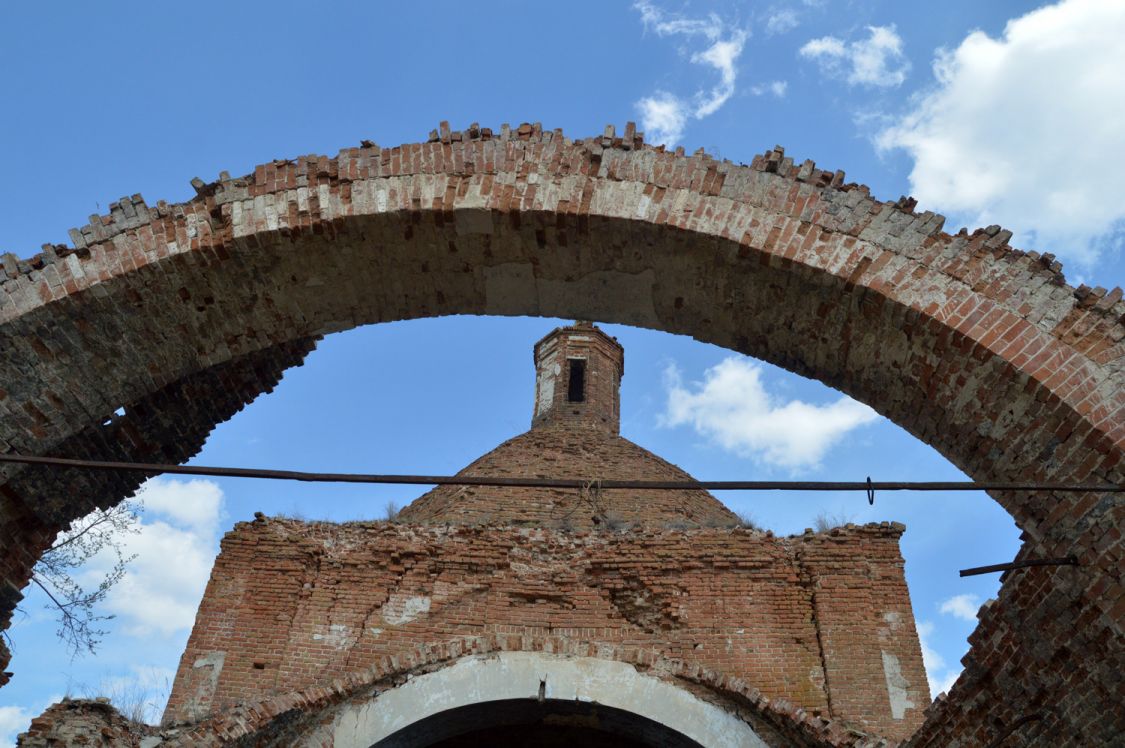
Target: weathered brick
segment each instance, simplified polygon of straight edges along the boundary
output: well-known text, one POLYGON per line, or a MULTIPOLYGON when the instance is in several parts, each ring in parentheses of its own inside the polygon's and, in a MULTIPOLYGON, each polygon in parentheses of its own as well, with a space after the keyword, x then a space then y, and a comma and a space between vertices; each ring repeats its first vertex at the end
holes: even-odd
MULTIPOLYGON (((797 166, 777 148, 744 166, 652 147, 565 139, 532 124, 485 138, 484 129, 405 148, 364 148, 354 170, 326 157, 262 166, 251 176, 208 183, 189 203, 148 208, 132 197, 79 230, 75 250, 51 248, 60 263, 4 257, 0 299, 0 388, 0 439, 20 453, 96 457, 186 459, 212 426, 235 412, 224 398, 211 410, 204 399, 174 401, 136 428, 153 436, 146 446, 94 438, 104 416, 239 360, 285 361, 284 344, 363 324, 441 314, 525 314, 614 321, 685 334, 755 356, 831 384, 874 407, 978 479, 1121 482, 1125 439, 1125 306, 1120 293, 1077 292, 1066 285, 1054 257, 1010 249, 1000 228, 951 236, 936 231, 939 218, 912 215, 909 203, 879 203, 864 186, 844 183, 842 174, 797 166), (897 258, 849 282, 852 268, 821 248, 836 234, 855 240, 862 256, 897 258), (955 329, 986 300, 1018 319, 984 345, 984 325, 955 329), (827 239, 793 244, 797 224, 811 220, 827 239), (1091 462, 1089 451, 1099 438, 1107 441, 1105 457, 1091 462), (904 330, 907 310, 921 314, 921 323, 904 330), (29 343, 34 338, 49 344, 50 359, 29 343), (42 269, 49 264, 60 275, 54 287, 42 269), (1031 351, 1059 350, 1047 364, 1031 351), (665 192, 648 207, 649 187, 665 192), (25 404, 47 417, 41 424, 25 404)), ((1051 596, 1050 576, 1007 574, 998 603, 1012 613, 983 622, 965 674, 915 738, 916 745, 988 744, 1007 725, 1026 724, 1024 735, 1052 735, 1058 745, 1103 745, 1125 732, 1120 695, 1120 621, 1100 618, 1081 631, 1062 623, 1062 609, 1093 604, 1083 591, 1119 574, 1118 552, 1091 554, 1091 564, 1060 571, 1074 580, 1051 596), (1083 688, 1063 688, 1057 675, 1060 661, 1083 688), (1043 702, 1052 705, 1038 721, 1019 723, 1043 702)), ((3 498, 29 523, 0 524, 3 545, 41 550, 61 524, 89 508, 118 501, 136 486, 119 479, 86 479, 83 488, 39 496, 34 471, 5 466, 3 498), (84 497, 67 506, 56 497, 84 497)), ((1083 503, 1008 493, 996 497, 1028 535, 1027 555, 1069 547, 1082 557, 1089 544, 1083 530, 1109 516, 1120 524, 1120 502, 1083 503), (1047 519, 1060 502, 1072 509, 1047 519)), ((19 589, 32 571, 23 555, 4 554, 0 576, 19 589)), ((280 369, 268 377, 245 376, 245 403, 272 385, 280 369)))

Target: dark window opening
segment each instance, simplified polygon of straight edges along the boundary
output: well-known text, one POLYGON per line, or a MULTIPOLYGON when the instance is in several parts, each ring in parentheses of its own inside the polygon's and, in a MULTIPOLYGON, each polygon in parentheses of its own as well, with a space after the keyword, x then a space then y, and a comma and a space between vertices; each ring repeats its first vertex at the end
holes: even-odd
POLYGON ((581 359, 569 359, 569 376, 568 393, 567 398, 568 402, 585 402, 585 371, 586 361, 581 359))

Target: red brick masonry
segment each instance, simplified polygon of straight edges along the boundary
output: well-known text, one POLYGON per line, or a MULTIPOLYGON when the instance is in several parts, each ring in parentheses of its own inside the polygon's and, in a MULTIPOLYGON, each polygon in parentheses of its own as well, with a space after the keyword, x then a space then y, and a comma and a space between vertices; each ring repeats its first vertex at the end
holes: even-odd
POLYGON ((512 635, 645 648, 663 657, 695 663, 722 676, 741 679, 771 699, 784 699, 812 714, 839 719, 890 738, 903 739, 920 725, 929 696, 897 542, 904 527, 885 523, 786 538, 746 529, 577 533, 489 526, 437 528, 375 523, 334 524, 264 519, 238 525, 225 538, 175 682, 165 721, 195 721, 240 704, 329 683, 341 674, 361 670, 382 658, 465 637, 512 635))
MULTIPOLYGON (((128 196, 71 234, 73 246, 49 245, 33 258, 0 257, 0 449, 28 454, 180 462, 195 453, 210 430, 273 385, 324 334, 374 322, 453 314, 562 316, 643 325, 737 350, 829 384, 872 407, 941 453, 973 479, 1125 483, 1125 303, 1121 289, 1068 287, 1053 256, 1009 247, 1010 232, 996 226, 950 235, 940 214, 915 212, 914 200, 881 201, 835 172, 771 149, 747 165, 647 146, 632 126, 578 141, 529 123, 516 127, 435 130, 428 142, 383 148, 366 141, 333 157, 312 155, 264 164, 247 176, 193 181, 198 196, 177 206, 128 196)), ((997 604, 982 610, 961 678, 911 741, 912 747, 986 746, 999 739, 1055 746, 1113 745, 1125 731, 1125 584, 1125 505, 1114 494, 995 493, 1024 533, 1021 559, 1075 555, 1078 566, 1032 568, 1005 575, 997 604)), ((0 471, 0 623, 6 627, 38 556, 70 519, 130 495, 140 477, 59 473, 7 466, 0 471)))

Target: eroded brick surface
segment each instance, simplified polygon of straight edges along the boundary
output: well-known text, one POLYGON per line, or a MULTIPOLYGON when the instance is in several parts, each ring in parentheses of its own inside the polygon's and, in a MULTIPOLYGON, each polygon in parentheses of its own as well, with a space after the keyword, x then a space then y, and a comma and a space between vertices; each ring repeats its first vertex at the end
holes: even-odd
POLYGON ((745 681, 766 696, 790 702, 811 715, 837 719, 892 738, 903 739, 920 724, 928 692, 898 549, 901 526, 873 525, 787 538, 751 530, 643 531, 576 533, 498 526, 437 528, 380 523, 339 525, 267 519, 240 524, 226 536, 177 675, 166 719, 191 722, 237 705, 326 683, 336 676, 438 641, 505 634, 641 648, 745 681), (894 657, 909 707, 895 717, 886 683, 885 657, 894 657), (854 672, 853 681, 836 674, 854 672))
MULTIPOLYGON (((978 479, 1121 483, 1125 438, 1125 307, 1120 290, 1066 286, 1053 257, 1009 248, 1010 233, 994 227, 954 236, 941 232, 942 216, 913 213, 913 201, 879 202, 862 186, 771 149, 748 166, 646 147, 634 131, 578 141, 527 124, 516 128, 435 131, 430 142, 383 149, 373 145, 264 165, 248 176, 197 184, 198 197, 186 204, 149 206, 135 195, 71 234, 74 247, 48 246, 30 261, 4 255, 0 283, 0 450, 54 455, 93 425, 168 388, 253 353, 359 324, 453 313, 528 314, 623 322, 692 335, 821 380, 871 405, 978 479)), ((995 494, 1026 534, 1021 557, 1076 555, 1080 565, 1008 574, 996 605, 983 613, 961 680, 914 739, 916 745, 983 745, 1014 726, 1069 745, 1107 745, 1125 731, 1120 674, 1123 609, 1122 503, 1109 494, 995 494)), ((118 500, 132 488, 110 484, 68 508, 5 487, 0 502, 4 581, 0 603, 6 621, 39 553, 63 521, 94 505, 118 500)), ((234 411, 199 405, 194 428, 199 435, 234 411)), ((245 402, 277 379, 244 379, 245 402)))
POLYGON ((606 526, 619 528, 639 523, 650 526, 687 528, 737 526, 738 518, 707 492, 695 490, 598 490, 593 482, 605 479, 687 481, 693 480, 686 472, 624 438, 592 430, 579 431, 541 426, 506 442, 469 465, 458 475, 563 478, 590 481, 590 489, 478 487, 453 485, 436 488, 403 509, 400 515, 403 521, 433 523, 480 523, 503 522, 568 529, 606 526))
MULTIPOLYGON (((565 657, 592 657, 626 663, 643 673, 659 677, 710 702, 723 706, 749 723, 770 748, 887 748, 895 743, 834 721, 813 717, 789 700, 768 698, 746 681, 686 661, 666 659, 650 648, 577 641, 554 637, 526 637, 511 633, 486 635, 427 644, 392 656, 383 656, 364 670, 334 675, 324 684, 245 704, 223 711, 199 723, 154 729, 135 725, 101 744, 111 748, 136 748, 131 741, 137 735, 148 735, 148 744, 142 743, 142 748, 217 748, 221 746, 275 746, 279 748, 304 744, 323 745, 321 728, 349 705, 363 703, 417 675, 436 672, 466 657, 484 657, 503 652, 542 652, 565 657)), ((80 730, 89 722, 82 716, 80 730)), ((74 730, 64 723, 57 729, 74 730)), ((57 713, 63 705, 57 705, 50 710, 57 713)))
POLYGON ((108 748, 146 748, 153 743, 144 741, 158 732, 157 728, 127 719, 105 699, 66 699, 48 708, 43 714, 33 720, 28 730, 17 737, 17 745, 21 748, 50 748, 65 746, 104 746, 108 748))

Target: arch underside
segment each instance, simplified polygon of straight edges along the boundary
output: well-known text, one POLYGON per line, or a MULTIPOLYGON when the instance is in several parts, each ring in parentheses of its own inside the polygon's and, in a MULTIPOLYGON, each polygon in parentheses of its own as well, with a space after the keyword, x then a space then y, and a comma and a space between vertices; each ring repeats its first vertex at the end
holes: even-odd
MULTIPOLYGON (((275 385, 286 367, 299 364, 319 336, 369 323, 454 314, 538 315, 625 323, 696 337, 822 381, 869 405, 934 448, 976 480, 1120 481, 1125 445, 1125 307, 1119 296, 1066 288, 1048 260, 1006 247, 1007 233, 993 229, 955 238, 940 232, 941 218, 870 199, 865 190, 772 151, 748 167, 662 152, 626 140, 573 142, 531 128, 526 137, 449 139, 396 149, 366 148, 259 168, 254 176, 207 185, 192 203, 151 209, 135 199, 115 206, 113 217, 75 233, 77 251, 53 249, 0 284, 0 324, 5 345, 0 364, 0 448, 27 454, 183 462, 199 449, 211 428, 275 385)), ((1038 708, 1077 744, 1125 729, 1118 709, 1122 586, 1121 503, 1109 495, 997 496, 1027 534, 1022 556, 1077 555, 1081 566, 1009 573, 997 604, 985 609, 962 680, 915 739, 917 745, 940 745, 976 725, 984 736, 1038 708), (1063 688, 1062 665, 1085 684, 1081 697, 1063 688), (974 698, 1001 688, 1005 698, 974 698)), ((0 531, 9 547, 1 605, 9 617, 36 557, 66 521, 132 493, 138 480, 4 466, 0 531)))
POLYGON ((670 748, 701 748, 699 743, 664 725, 625 711, 588 702, 554 699, 541 701, 528 698, 486 702, 461 707, 434 714, 372 744, 374 748, 466 748, 470 746, 493 745, 533 748, 541 746, 549 748, 579 745, 595 748, 644 748, 648 746, 666 746, 670 748))
POLYGON ((317 726, 297 738, 304 745, 331 745, 335 748, 419 748, 462 745, 471 738, 538 734, 548 745, 559 739, 558 730, 606 745, 631 741, 635 746, 666 745, 681 748, 704 745, 714 748, 765 748, 765 744, 746 722, 728 710, 704 701, 673 683, 640 672, 632 665, 612 660, 520 651, 466 657, 377 694, 373 699, 351 701, 319 717, 317 726))

